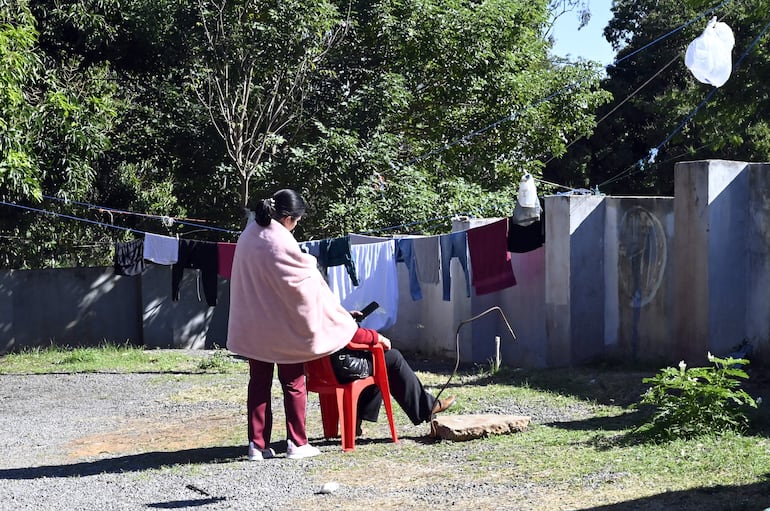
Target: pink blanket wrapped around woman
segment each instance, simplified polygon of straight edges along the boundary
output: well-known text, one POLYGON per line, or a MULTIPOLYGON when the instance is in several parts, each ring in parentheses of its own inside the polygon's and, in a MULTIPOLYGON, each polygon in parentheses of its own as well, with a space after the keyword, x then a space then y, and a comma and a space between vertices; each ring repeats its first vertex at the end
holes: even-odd
POLYGON ((274 219, 268 227, 262 227, 255 223, 249 224, 239 238, 234 255, 231 281, 227 347, 230 351, 248 358, 275 363, 301 363, 328 355, 344 347, 352 338, 359 326, 331 291, 317 268, 315 256, 302 253, 293 235, 274 219))

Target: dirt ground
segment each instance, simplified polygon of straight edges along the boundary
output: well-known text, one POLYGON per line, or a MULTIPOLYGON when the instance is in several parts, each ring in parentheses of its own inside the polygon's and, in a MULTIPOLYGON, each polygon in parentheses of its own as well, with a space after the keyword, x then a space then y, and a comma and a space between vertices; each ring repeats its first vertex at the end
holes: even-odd
MULTIPOLYGON (((356 510, 371 508, 390 510, 578 510, 610 511, 645 510, 696 510, 761 511, 770 505, 770 483, 676 491, 652 488, 629 500, 623 474, 609 468, 585 480, 564 482, 530 479, 526 461, 517 466, 495 466, 496 442, 471 442, 431 445, 427 425, 412 426, 401 419, 398 425, 401 444, 390 444, 386 420, 369 427, 369 439, 361 441, 360 451, 351 456, 340 452, 338 440, 323 441, 317 404, 311 399, 308 411, 309 434, 323 454, 316 458, 298 461, 285 459, 280 398, 274 398, 276 459, 259 463, 246 460, 245 433, 245 403, 246 375, 132 374, 58 374, 34 376, 0 375, 0 510, 48 510, 229 509, 356 510), (331 481, 339 482, 342 489, 330 495, 318 493, 322 484, 331 481)), ((561 413, 567 419, 584 414, 580 409, 535 411, 536 416, 554 420, 561 413)))

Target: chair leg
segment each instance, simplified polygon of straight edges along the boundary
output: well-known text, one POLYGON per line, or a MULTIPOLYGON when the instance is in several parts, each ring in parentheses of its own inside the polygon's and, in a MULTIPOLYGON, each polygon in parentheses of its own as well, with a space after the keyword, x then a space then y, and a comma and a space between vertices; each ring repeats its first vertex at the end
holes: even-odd
POLYGON ((339 400, 341 407, 340 413, 342 425, 342 448, 344 452, 354 451, 355 447, 355 427, 357 416, 357 394, 351 390, 346 391, 348 392, 343 392, 343 396, 339 400))
POLYGON ((324 436, 327 439, 339 437, 339 414, 336 396, 331 394, 319 394, 319 399, 321 411, 324 436))

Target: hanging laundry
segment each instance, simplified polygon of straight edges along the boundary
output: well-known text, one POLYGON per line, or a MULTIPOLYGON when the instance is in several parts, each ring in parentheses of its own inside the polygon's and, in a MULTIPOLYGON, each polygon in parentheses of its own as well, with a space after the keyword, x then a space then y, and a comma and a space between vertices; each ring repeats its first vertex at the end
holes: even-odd
POLYGON ((358 283, 354 284, 349 273, 340 265, 328 268, 329 286, 345 308, 349 310, 360 310, 374 300, 381 306, 360 323, 363 327, 379 330, 390 327, 396 322, 398 310, 398 282, 395 255, 395 240, 382 242, 349 246, 351 257, 357 270, 358 283))
POLYGON ((144 259, 159 264, 170 265, 174 264, 178 261, 179 245, 179 241, 177 238, 149 233, 145 233, 144 244, 144 259))
POLYGON ((179 261, 172 266, 172 301, 179 301, 179 291, 184 270, 187 268, 200 270, 199 277, 202 283, 205 298, 208 306, 215 306, 217 302, 218 251, 217 243, 191 240, 180 240, 179 245, 179 261))
POLYGON ((524 207, 535 207, 538 201, 536 187, 533 176, 529 173, 525 173, 520 180, 517 199, 520 204, 524 207))
POLYGON ((718 87, 722 86, 729 78, 732 70, 731 53, 735 42, 732 30, 728 25, 722 22, 717 22, 714 16, 707 25, 702 34, 689 44, 685 56, 685 63, 687 67, 698 81, 718 87))
POLYGON ((413 250, 417 268, 418 280, 424 284, 438 284, 440 281, 440 253, 439 236, 413 236, 413 250))
POLYGON ((129 242, 118 242, 115 244, 114 265, 114 275, 131 276, 139 275, 145 270, 144 255, 144 241, 141 239, 136 239, 129 242))
POLYGON ((413 301, 421 300, 423 296, 418 278, 418 263, 414 255, 414 238, 400 238, 396 240, 396 263, 400 262, 405 264, 408 270, 410 294, 413 301))
POLYGON ((367 244, 374 243, 380 243, 394 238, 388 237, 383 237, 352 233, 348 235, 351 245, 367 244))
POLYGON ((516 280, 512 268, 510 254, 507 250, 508 220, 502 219, 485 225, 472 228, 467 231, 468 250, 470 255, 473 278, 473 285, 476 291, 476 295, 482 295, 502 290, 516 285, 516 280))
POLYGON ((316 258, 316 266, 324 279, 328 285, 328 280, 327 269, 321 266, 318 259, 320 255, 321 249, 321 240, 313 240, 311 241, 306 241, 298 243, 300 250, 304 253, 312 255, 316 258))
POLYGON ((520 182, 517 200, 514 209, 513 217, 518 225, 526 226, 540 219, 542 209, 537 194, 536 186, 533 178, 531 174, 527 173, 521 178, 520 182))
POLYGON ((450 264, 452 259, 457 257, 464 271, 466 283, 466 291, 467 297, 471 297, 471 282, 469 274, 467 246, 467 236, 465 231, 461 231, 439 236, 440 250, 441 276, 443 287, 443 301, 451 301, 451 269, 450 264))
POLYGON ((507 251, 513 253, 524 253, 532 251, 543 246, 545 242, 544 221, 538 220, 526 226, 522 226, 516 223, 512 216, 508 220, 507 251))
POLYGON ((218 258, 218 274, 225 279, 229 279, 231 278, 234 255, 235 251, 236 243, 217 242, 218 258))
POLYGON ((319 266, 322 270, 322 274, 326 275, 328 280, 328 268, 335 267, 341 265, 345 267, 353 284, 357 286, 359 283, 355 265, 351 255, 349 236, 339 238, 322 240, 320 243, 319 254, 317 258, 319 266))
POLYGON ((315 240, 311 241, 305 241, 299 243, 300 250, 305 253, 312 255, 318 259, 320 255, 321 247, 321 240, 315 240))

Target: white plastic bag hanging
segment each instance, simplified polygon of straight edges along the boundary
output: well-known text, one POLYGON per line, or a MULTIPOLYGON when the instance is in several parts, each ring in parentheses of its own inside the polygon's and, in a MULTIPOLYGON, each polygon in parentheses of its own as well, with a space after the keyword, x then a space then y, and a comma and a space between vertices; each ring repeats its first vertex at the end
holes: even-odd
POLYGON ((518 201, 522 207, 535 207, 538 200, 537 197, 536 186, 534 182, 534 178, 528 172, 521 177, 518 193, 518 201))
POLYGON ((537 196, 537 192, 533 176, 527 172, 520 180, 518 195, 513 214, 513 221, 517 224, 523 226, 527 226, 540 219, 541 211, 542 211, 539 200, 537 196))
POLYGON ((717 22, 714 16, 701 35, 691 42, 687 49, 685 57, 685 63, 687 67, 698 81, 718 87, 724 85, 730 76, 732 69, 731 52, 735 42, 732 30, 728 25, 722 22, 717 22))

